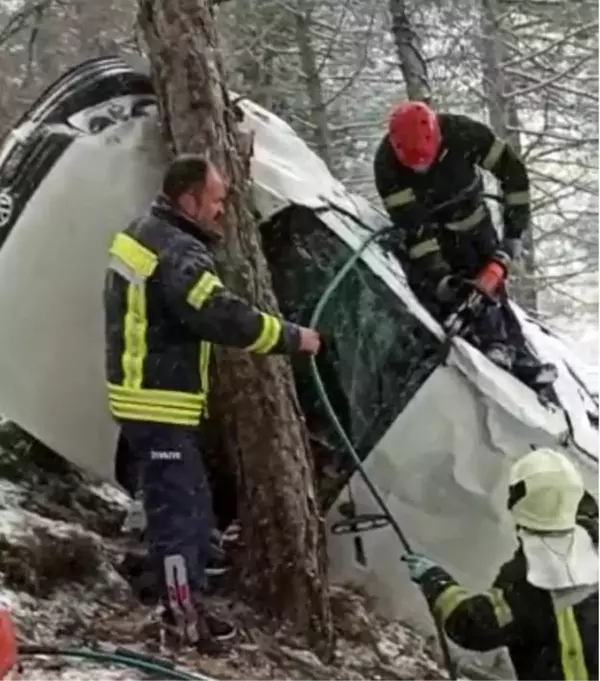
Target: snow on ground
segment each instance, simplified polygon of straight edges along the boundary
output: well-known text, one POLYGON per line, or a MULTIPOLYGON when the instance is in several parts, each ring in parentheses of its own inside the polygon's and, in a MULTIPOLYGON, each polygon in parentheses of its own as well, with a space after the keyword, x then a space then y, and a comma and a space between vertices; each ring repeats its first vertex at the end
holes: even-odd
MULTIPOLYGON (((125 544, 119 532, 125 512, 125 497, 117 490, 90 480, 47 449, 28 440, 9 423, 0 423, 0 601, 11 608, 21 643, 32 645, 83 646, 120 646, 143 653, 165 657, 173 654, 159 648, 156 610, 139 604, 115 568, 125 544)), ((176 661, 181 668, 216 679, 384 679, 446 679, 431 643, 397 623, 384 621, 373 614, 367 598, 351 587, 333 586, 332 601, 337 637, 336 653, 332 662, 324 665, 306 646, 304 641, 249 607, 234 592, 239 583, 233 578, 206 599, 209 610, 235 623, 239 637, 222 656, 209 657, 190 650, 180 654, 176 661)), ((23 657, 23 678, 71 681, 95 678, 115 681, 146 678, 140 671, 115 667, 108 668, 69 657, 23 657)))

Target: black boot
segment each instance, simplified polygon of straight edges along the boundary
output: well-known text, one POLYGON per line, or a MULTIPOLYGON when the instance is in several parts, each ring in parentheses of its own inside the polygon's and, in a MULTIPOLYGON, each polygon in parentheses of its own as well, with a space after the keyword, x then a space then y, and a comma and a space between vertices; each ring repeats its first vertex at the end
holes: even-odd
POLYGON ((533 378, 532 383, 536 386, 543 387, 551 385, 555 382, 558 377, 558 370, 556 366, 550 363, 542 363, 539 367, 533 378))
POLYGON ((485 351, 486 357, 492 362, 503 369, 510 372, 513 366, 513 357, 514 353, 512 353, 510 348, 504 344, 496 343, 489 346, 485 351))
POLYGON ((537 392, 551 386, 556 380, 558 376, 558 369, 554 364, 548 363, 541 363, 537 361, 519 361, 515 363, 514 370, 515 376, 533 390, 537 392))
POLYGON ((182 612, 179 619, 169 606, 165 607, 161 618, 162 638, 165 645, 176 648, 185 647, 195 647, 199 652, 207 654, 217 654, 225 651, 223 643, 234 638, 237 632, 234 626, 210 615, 200 606, 194 606, 195 614, 195 619, 184 621, 182 612))
POLYGON ((141 603, 147 606, 156 605, 159 601, 159 593, 160 587, 156 572, 152 567, 149 561, 146 549, 140 549, 138 550, 130 550, 125 554, 121 563, 115 566, 116 571, 127 581, 135 596, 141 603))

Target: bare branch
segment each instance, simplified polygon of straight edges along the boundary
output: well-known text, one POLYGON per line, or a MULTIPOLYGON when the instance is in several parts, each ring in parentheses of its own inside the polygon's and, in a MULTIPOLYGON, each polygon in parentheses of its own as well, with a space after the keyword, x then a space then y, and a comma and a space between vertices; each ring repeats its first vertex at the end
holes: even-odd
POLYGON ((545 89, 555 84, 578 69, 583 65, 594 58, 594 55, 587 54, 575 63, 560 71, 545 80, 539 80, 534 84, 528 87, 512 91, 504 95, 508 98, 521 97, 525 95, 530 94, 535 91, 545 89))
POLYGON ((54 4, 60 6, 65 4, 69 0, 35 0, 35 1, 27 3, 13 14, 5 25, 0 31, 0 45, 1 45, 27 27, 28 23, 32 18, 36 26, 39 17, 45 13, 54 4))
MULTIPOLYGON (((598 28, 598 21, 594 21, 587 24, 580 26, 565 34, 558 39, 552 42, 540 49, 532 53, 527 54, 523 54, 518 58, 505 60, 502 66, 506 69, 514 68, 521 65, 527 61, 531 61, 547 54, 558 47, 570 42, 573 38, 585 32, 598 28)), ((515 35, 515 28, 511 26, 511 35, 515 35)), ((544 36, 537 33, 536 38, 540 39, 544 36)))

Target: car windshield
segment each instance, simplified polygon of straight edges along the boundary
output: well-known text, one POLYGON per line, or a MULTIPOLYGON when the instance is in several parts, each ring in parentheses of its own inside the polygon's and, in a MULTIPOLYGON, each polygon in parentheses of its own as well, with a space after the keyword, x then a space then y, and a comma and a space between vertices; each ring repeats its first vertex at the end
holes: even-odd
MULTIPOLYGON (((412 314, 400 298, 363 261, 359 261, 334 293, 324 309, 319 325, 326 346, 316 361, 329 397, 345 430, 362 460, 369 453, 440 362, 440 342, 430 330, 412 314)), ((352 254, 352 249, 310 210, 295 206, 285 211, 263 229, 263 244, 272 274, 274 286, 284 317, 302 324, 308 324, 317 302, 331 280, 352 254)), ((299 357, 294 364, 299 397, 312 435, 331 452, 342 452, 343 448, 317 395, 306 358, 299 357)), ((337 467, 344 468, 343 453, 337 467)))

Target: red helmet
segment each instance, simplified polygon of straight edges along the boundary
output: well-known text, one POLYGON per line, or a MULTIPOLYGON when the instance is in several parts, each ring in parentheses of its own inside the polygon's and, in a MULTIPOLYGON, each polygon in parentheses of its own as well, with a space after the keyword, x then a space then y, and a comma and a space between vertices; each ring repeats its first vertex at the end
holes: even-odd
POLYGON ((401 163, 415 170, 426 170, 432 165, 439 151, 441 144, 441 133, 437 115, 429 106, 422 102, 410 101, 401 104, 394 109, 389 120, 389 139, 397 157, 401 163))

